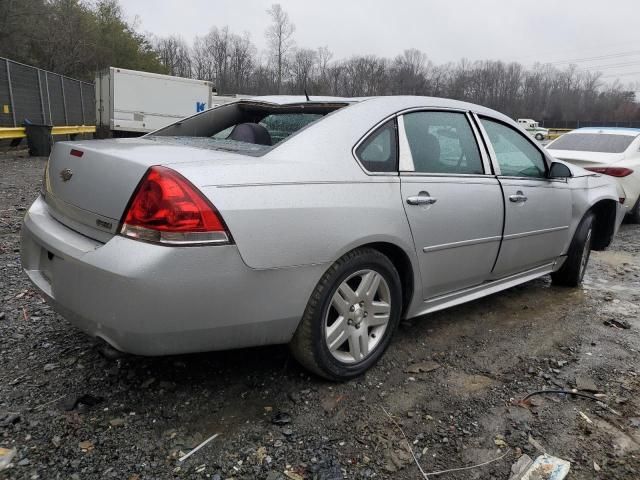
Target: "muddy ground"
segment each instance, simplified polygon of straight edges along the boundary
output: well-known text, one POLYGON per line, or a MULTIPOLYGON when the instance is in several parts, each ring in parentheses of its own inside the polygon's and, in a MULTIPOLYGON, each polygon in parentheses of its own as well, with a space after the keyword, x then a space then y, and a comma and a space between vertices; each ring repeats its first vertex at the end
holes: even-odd
POLYGON ((554 288, 546 278, 455 308, 402 324, 383 360, 361 379, 338 385, 307 375, 282 346, 162 358, 127 357, 109 360, 100 353, 94 342, 53 312, 28 282, 19 266, 19 234, 21 218, 39 190, 45 160, 0 153, 0 446, 18 450, 11 466, 0 473, 0 478, 83 479, 209 478, 266 479, 422 478, 399 429, 384 412, 383 407, 403 430, 418 461, 426 473, 486 462, 506 454, 501 460, 476 468, 428 477, 454 479, 508 479, 512 463, 522 451, 535 458, 539 448, 571 462, 570 479, 640 479, 640 318, 640 227, 625 224, 608 252, 594 252, 583 289, 554 288), (575 384, 602 393, 609 409, 589 399, 554 395, 535 396, 527 406, 513 404, 533 390, 574 388, 575 384), (182 463, 176 459, 216 432, 219 436, 182 463), (616 320, 620 326, 606 326, 604 321, 616 320))

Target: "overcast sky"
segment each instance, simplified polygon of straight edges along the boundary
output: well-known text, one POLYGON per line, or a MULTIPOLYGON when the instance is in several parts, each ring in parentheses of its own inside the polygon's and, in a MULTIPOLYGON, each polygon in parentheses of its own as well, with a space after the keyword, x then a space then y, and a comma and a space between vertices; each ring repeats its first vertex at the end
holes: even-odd
MULTIPOLYGON (((636 0, 610 0, 606 2, 590 0, 437 0, 318 0, 281 0, 280 3, 296 27, 295 38, 297 46, 314 48, 327 45, 337 59, 357 54, 372 54, 391 58, 407 48, 417 48, 425 52, 431 60, 439 64, 463 58, 513 60, 528 64, 538 61, 557 63, 561 68, 573 59, 580 68, 591 69, 601 67, 607 81, 618 75, 622 83, 640 81, 640 2, 636 0)), ((190 42, 194 36, 204 34, 213 26, 229 26, 234 33, 249 32, 252 40, 260 50, 265 48, 264 30, 270 21, 266 11, 274 1, 267 0, 120 0, 126 14, 131 19, 138 17, 140 30, 160 36, 178 34, 190 42)))

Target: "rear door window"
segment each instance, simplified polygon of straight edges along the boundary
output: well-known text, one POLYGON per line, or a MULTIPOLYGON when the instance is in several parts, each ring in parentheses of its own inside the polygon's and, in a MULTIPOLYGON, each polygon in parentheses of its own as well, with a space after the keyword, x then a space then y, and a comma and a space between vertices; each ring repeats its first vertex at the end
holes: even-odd
POLYGON ((416 172, 425 173, 448 174, 483 174, 484 170, 478 146, 469 123, 465 114, 461 112, 449 112, 425 111, 405 114, 403 117, 405 130, 416 172))

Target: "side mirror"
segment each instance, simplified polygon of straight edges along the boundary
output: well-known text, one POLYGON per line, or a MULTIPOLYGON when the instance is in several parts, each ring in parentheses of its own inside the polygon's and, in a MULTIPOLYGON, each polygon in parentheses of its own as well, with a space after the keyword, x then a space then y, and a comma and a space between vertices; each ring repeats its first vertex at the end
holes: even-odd
POLYGON ((553 162, 550 169, 549 173, 549 177, 553 179, 568 178, 572 177, 571 170, 565 164, 557 162, 553 162))

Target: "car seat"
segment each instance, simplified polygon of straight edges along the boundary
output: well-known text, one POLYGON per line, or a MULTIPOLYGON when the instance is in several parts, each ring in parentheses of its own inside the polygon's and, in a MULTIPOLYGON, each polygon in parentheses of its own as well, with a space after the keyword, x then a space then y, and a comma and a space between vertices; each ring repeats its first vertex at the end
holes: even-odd
POLYGON ((267 129, 262 125, 254 123, 243 123, 235 125, 227 139, 253 144, 271 146, 272 144, 272 139, 267 129))

